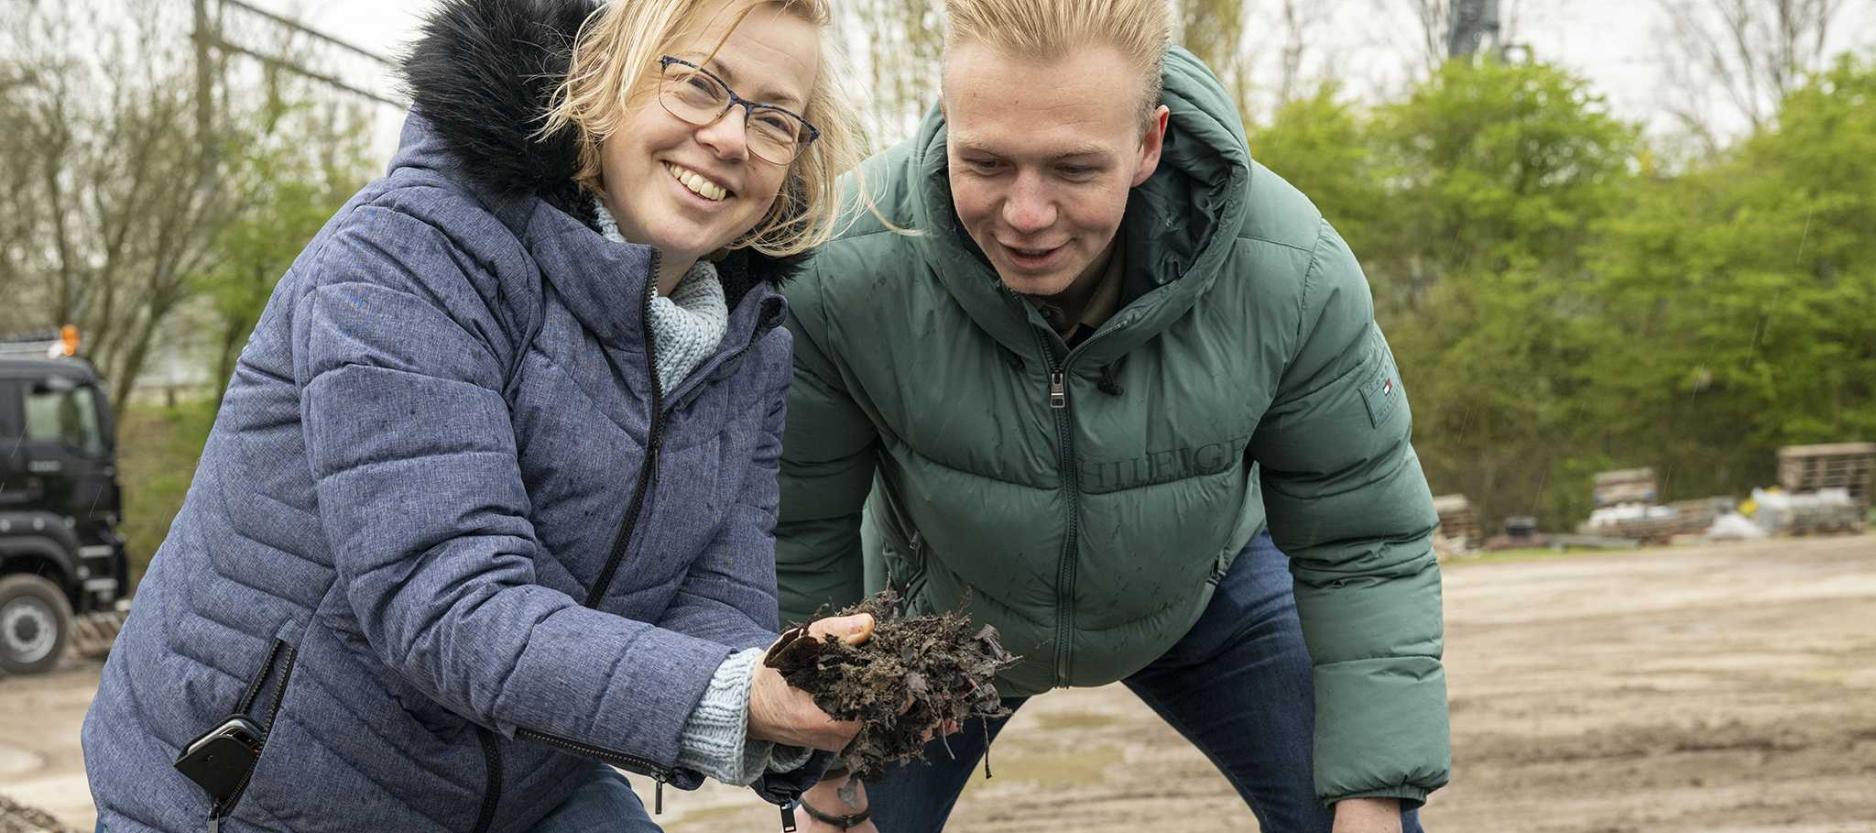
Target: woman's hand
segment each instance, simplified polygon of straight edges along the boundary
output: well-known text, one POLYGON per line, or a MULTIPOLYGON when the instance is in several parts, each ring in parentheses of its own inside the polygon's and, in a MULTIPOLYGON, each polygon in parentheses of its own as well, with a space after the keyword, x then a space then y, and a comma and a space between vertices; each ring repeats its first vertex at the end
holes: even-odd
MULTIPOLYGON (((757 668, 750 697, 748 736, 753 739, 838 753, 856 736, 862 726, 858 721, 837 721, 816 706, 810 694, 789 685, 778 671, 761 663, 757 668)), ((808 634, 817 637, 833 636, 850 645, 862 644, 870 638, 875 622, 870 614, 858 614, 818 620, 808 626, 808 634)))

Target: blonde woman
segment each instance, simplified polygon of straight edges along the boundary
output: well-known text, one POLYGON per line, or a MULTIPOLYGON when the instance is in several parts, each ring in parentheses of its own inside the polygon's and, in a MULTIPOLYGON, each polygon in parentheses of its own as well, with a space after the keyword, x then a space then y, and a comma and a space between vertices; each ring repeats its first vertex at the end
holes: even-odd
MULTIPOLYGON (((123 833, 157 830, 636 831, 657 829, 613 766, 686 789, 707 777, 747 784, 786 807, 857 727, 832 721, 758 662, 777 625, 772 556, 780 434, 790 370, 790 342, 776 285, 834 223, 834 174, 851 164, 857 139, 826 64, 826 0, 449 0, 431 18, 405 65, 414 106, 389 173, 348 202, 284 276, 241 358, 186 502, 152 565, 83 730, 100 829, 123 833)), ((870 620, 816 622, 820 631, 864 640, 870 620)))

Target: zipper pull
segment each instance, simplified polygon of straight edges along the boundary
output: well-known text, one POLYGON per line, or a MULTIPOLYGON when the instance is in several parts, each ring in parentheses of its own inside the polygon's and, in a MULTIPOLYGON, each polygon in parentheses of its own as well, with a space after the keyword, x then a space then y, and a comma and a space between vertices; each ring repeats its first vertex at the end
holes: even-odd
POLYGON ((654 803, 654 814, 661 814, 663 807, 663 797, 664 779, 658 776, 655 780, 654 803))
POLYGON ((219 818, 211 815, 208 825, 208 833, 218 833, 219 829, 219 818))
POLYGON ((1051 371, 1049 378, 1049 408, 1054 409, 1061 409, 1066 407, 1065 375, 1062 370, 1057 369, 1051 371))
POLYGON ((795 833, 798 827, 794 810, 799 800, 792 800, 780 806, 780 813, 783 833, 795 833))

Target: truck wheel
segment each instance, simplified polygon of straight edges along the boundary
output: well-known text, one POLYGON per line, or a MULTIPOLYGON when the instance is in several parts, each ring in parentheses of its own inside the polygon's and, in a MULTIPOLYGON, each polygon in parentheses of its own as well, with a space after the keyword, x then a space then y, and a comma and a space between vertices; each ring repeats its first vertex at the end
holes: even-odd
POLYGON ((16 574, 0 578, 0 671, 15 675, 40 673, 51 669, 62 656, 71 627, 72 613, 68 602, 58 585, 37 575, 16 574))

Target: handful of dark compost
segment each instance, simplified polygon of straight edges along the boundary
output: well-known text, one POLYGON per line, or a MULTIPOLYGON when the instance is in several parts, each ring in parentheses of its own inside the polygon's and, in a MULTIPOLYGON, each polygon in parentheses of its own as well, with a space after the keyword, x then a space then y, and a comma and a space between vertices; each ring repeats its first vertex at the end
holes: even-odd
POLYGON ((808 635, 801 627, 785 633, 765 658, 765 664, 779 671, 790 685, 810 693, 821 710, 838 719, 860 721, 862 729, 842 755, 842 763, 862 780, 879 775, 888 764, 920 758, 928 733, 939 737, 947 724, 961 725, 970 717, 996 717, 1006 714, 994 685, 995 674, 1017 661, 1001 645, 994 627, 986 625, 973 631, 969 617, 958 611, 933 616, 901 617, 897 593, 886 591, 832 616, 870 613, 876 621, 870 640, 856 646, 808 635))

